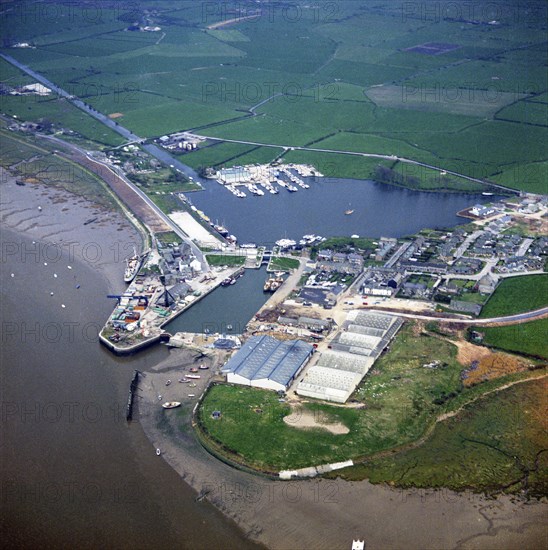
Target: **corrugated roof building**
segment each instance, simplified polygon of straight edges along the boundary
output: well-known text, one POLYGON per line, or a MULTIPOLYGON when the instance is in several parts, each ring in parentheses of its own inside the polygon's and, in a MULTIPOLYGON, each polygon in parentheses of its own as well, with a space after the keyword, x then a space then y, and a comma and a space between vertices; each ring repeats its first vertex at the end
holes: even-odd
POLYGON ((314 350, 313 346, 300 340, 280 341, 266 335, 264 336, 252 336, 242 347, 223 367, 221 371, 227 375, 227 382, 280 391, 286 391, 289 386, 305 365, 314 350))
POLYGON ((343 403, 349 398, 365 375, 402 325, 401 319, 390 315, 355 310, 349 314, 340 332, 332 341, 330 345, 331 349, 322 353, 318 361, 308 369, 304 378, 297 386, 296 393, 300 395, 334 402, 343 403))

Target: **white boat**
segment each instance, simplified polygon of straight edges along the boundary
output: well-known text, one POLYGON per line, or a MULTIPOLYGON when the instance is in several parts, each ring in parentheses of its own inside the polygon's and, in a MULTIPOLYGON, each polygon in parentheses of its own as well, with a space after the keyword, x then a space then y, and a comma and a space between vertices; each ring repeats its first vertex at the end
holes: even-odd
POLYGON ((142 257, 138 255, 134 247, 134 255, 127 259, 126 260, 126 268, 124 274, 124 281, 127 283, 131 283, 137 274, 142 264, 142 257))
POLYGON ((276 245, 282 248, 287 248, 297 245, 296 241, 289 239, 281 239, 275 242, 276 245))
POLYGON ((192 374, 188 374, 187 376, 186 374, 186 378, 191 379, 200 379, 201 377, 200 375, 192 374))
POLYGON ((162 404, 162 407, 165 409, 171 409, 179 407, 181 404, 182 403, 175 401, 171 401, 173 402, 166 402, 162 404))
POLYGON ((159 456, 161 455, 161 450, 158 448, 156 448, 156 455, 159 456))

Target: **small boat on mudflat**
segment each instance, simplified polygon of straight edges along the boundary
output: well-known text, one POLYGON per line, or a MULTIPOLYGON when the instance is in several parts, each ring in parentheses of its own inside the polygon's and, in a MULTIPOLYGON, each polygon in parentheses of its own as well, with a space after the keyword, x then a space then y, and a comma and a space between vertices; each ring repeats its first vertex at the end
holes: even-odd
POLYGON ((166 402, 162 404, 162 407, 165 409, 171 409, 179 407, 181 404, 180 402, 174 401, 172 402, 166 402))

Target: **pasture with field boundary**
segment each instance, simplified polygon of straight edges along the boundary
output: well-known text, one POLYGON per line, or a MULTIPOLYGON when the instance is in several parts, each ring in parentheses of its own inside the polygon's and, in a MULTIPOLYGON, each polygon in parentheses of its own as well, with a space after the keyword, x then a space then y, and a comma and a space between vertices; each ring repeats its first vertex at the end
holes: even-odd
MULTIPOLYGON (((255 17, 237 17, 239 3, 226 3, 232 21, 225 29, 223 15, 210 12, 188 2, 176 7, 164 2, 139 1, 132 3, 132 9, 105 5, 93 21, 78 9, 69 17, 51 18, 45 26, 38 9, 34 18, 19 17, 17 10, 3 14, 8 34, 1 49, 107 115, 116 114, 116 122, 145 137, 154 138, 172 132, 195 129, 205 135, 293 147, 324 142, 335 149, 388 154, 424 161, 468 176, 496 181, 517 189, 539 191, 546 180, 546 114, 542 104, 547 92, 545 33, 546 4, 533 1, 535 17, 506 0, 498 1, 496 14, 486 7, 469 17, 440 12, 435 0, 395 7, 393 2, 338 2, 330 8, 296 0, 290 9, 272 9, 255 17), (146 20, 153 32, 145 32, 135 21, 146 20), (18 41, 30 46, 13 48, 18 41)), ((104 144, 119 143, 119 138, 97 127, 97 123, 53 101, 17 104, 18 99, 4 95, 2 111, 31 121, 61 113, 64 124, 90 139, 104 144)), ((220 146, 184 156, 192 166, 218 165, 233 159, 240 163, 272 159, 282 150, 232 148, 235 154, 220 146)), ((334 163, 341 171, 330 175, 375 178, 381 162, 367 162, 346 158, 334 163)), ((463 182, 436 181, 427 173, 418 174, 419 188, 449 190, 471 188, 463 182)), ((28 83, 29 79, 8 68, 1 84, 11 86, 28 83)), ((54 1, 59 13, 67 9, 66 3, 54 1)), ((320 167, 331 161, 318 153, 320 167)))

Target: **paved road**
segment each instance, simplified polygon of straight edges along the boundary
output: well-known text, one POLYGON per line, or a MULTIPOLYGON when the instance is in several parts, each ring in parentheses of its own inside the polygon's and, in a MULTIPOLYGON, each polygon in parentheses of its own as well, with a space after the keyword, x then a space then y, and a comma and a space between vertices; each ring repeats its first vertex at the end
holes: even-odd
POLYGON ((401 313, 379 309, 374 309, 374 311, 407 318, 421 320, 468 325, 489 325, 502 323, 511 324, 517 324, 541 318, 548 315, 548 306, 536 310, 512 315, 491 318, 477 319, 459 319, 444 317, 438 317, 434 315, 426 315, 401 313))
POLYGON ((340 154, 397 161, 404 163, 423 167, 453 175, 473 182, 492 187, 508 192, 519 194, 517 190, 487 181, 469 176, 450 170, 411 159, 394 155, 387 155, 381 154, 319 148, 275 144, 250 141, 229 139, 207 136, 200 134, 201 136, 214 141, 226 142, 244 144, 263 147, 267 147, 283 149, 287 151, 291 150, 295 150, 326 153, 331 154, 340 154))
POLYGON ((484 230, 475 230, 472 234, 468 236, 465 240, 458 248, 455 254, 455 260, 456 260, 463 256, 463 255, 470 246, 477 238, 484 233, 484 230))

